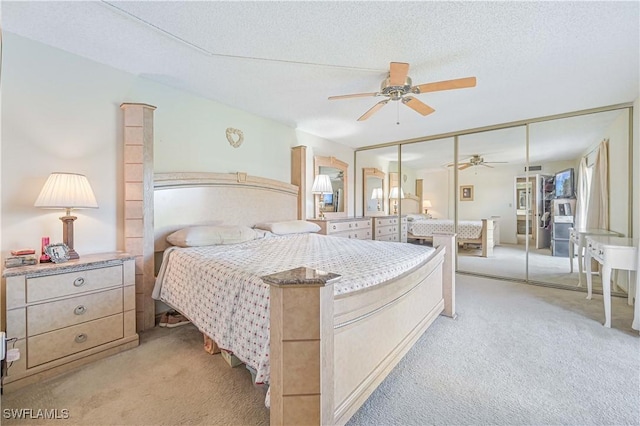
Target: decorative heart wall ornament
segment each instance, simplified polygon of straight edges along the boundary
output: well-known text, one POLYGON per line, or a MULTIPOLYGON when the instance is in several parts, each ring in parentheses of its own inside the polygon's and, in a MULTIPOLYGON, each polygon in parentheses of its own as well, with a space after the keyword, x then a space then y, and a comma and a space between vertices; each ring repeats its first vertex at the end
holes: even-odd
POLYGON ((241 130, 233 128, 227 128, 226 131, 226 137, 228 141, 232 147, 237 148, 243 143, 244 137, 243 133, 241 130))

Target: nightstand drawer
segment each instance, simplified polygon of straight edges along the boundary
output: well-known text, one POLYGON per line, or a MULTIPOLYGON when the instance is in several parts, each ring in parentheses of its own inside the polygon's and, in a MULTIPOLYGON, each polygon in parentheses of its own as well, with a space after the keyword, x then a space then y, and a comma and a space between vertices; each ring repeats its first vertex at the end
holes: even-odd
POLYGON ((83 292, 116 286, 122 286, 123 282, 123 272, 121 264, 97 269, 88 269, 54 275, 26 278, 27 300, 28 303, 64 296, 77 294, 83 292))
POLYGON ((123 311, 123 289, 116 289, 43 304, 32 305, 27 308, 27 327, 28 335, 31 336, 97 319, 116 314, 123 311))
POLYGON ((65 328, 36 336, 27 338, 28 351, 27 358, 27 367, 31 368, 54 360, 119 339, 123 337, 123 314, 115 315, 65 328))

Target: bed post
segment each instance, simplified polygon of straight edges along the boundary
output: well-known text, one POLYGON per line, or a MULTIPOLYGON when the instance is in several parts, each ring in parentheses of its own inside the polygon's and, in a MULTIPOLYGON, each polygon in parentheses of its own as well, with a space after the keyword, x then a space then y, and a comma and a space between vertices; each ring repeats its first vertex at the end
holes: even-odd
POLYGON ((454 257, 456 242, 456 234, 452 234, 434 233, 433 238, 433 244, 434 248, 445 246, 445 257, 443 265, 443 278, 442 280, 444 304, 444 310, 442 314, 452 318, 456 318, 455 301, 455 266, 454 257))
POLYGON ((270 285, 270 425, 325 425, 334 423, 334 351, 334 315, 333 311, 334 295, 333 283, 339 279, 339 275, 302 267, 262 277, 263 281, 270 285))
POLYGON ((482 257, 486 257, 493 256, 494 238, 494 219, 482 219, 482 257))

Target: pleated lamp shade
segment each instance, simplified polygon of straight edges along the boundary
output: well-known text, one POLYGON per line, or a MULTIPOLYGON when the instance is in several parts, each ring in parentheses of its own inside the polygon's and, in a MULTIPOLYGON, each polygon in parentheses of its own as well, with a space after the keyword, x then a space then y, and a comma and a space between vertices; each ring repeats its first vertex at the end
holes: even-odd
POLYGON ((80 174, 66 173, 52 173, 48 178, 37 199, 34 205, 36 207, 49 208, 77 209, 82 208, 98 208, 96 199, 89 182, 86 176, 80 174))

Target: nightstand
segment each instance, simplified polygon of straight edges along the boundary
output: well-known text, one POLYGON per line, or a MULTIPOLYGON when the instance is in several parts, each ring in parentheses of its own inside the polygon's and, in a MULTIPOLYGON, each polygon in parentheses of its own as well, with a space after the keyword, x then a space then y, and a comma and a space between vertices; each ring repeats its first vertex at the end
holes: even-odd
POLYGON ((7 348, 19 348, 20 358, 11 365, 4 380, 7 389, 15 388, 53 376, 90 362, 139 345, 135 322, 135 282, 134 257, 125 253, 107 253, 84 256, 80 259, 58 264, 49 263, 5 269, 2 274, 6 281, 6 330, 8 339, 17 338, 15 343, 8 342, 7 348))

